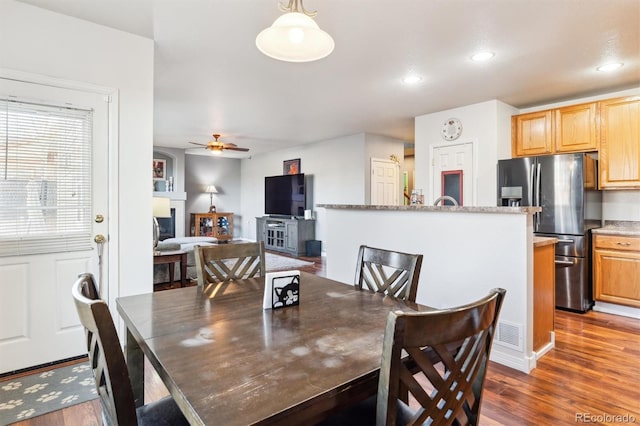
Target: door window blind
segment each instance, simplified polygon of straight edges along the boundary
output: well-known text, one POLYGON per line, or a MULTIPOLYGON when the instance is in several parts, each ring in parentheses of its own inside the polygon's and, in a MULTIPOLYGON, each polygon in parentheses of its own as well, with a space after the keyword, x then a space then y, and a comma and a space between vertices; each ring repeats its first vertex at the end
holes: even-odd
POLYGON ((91 206, 92 112, 88 110, 38 104, 7 99, 0 99, 0 256, 11 256, 85 250, 91 248, 92 225, 91 220, 91 206))

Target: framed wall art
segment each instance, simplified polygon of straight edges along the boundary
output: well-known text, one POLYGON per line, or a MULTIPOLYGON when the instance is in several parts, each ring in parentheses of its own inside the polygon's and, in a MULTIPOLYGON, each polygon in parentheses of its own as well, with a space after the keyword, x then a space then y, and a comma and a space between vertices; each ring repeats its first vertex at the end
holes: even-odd
POLYGON ((283 163, 283 174, 286 175, 297 174, 301 173, 301 169, 300 166, 301 160, 299 159, 293 159, 291 160, 285 160, 283 163))
POLYGON ((153 179, 156 180, 165 180, 166 178, 166 160, 160 159, 153 159, 153 167, 152 165, 153 179))

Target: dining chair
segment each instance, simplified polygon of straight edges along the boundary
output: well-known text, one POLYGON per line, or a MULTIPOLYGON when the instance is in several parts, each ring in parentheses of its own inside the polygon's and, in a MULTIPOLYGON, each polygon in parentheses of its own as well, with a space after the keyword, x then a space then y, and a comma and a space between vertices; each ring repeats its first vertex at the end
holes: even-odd
POLYGON ((85 329, 88 352, 98 394, 101 400, 103 423, 108 425, 188 425, 188 422, 173 399, 169 396, 137 408, 135 406, 133 391, 124 357, 109 308, 105 302, 99 298, 93 275, 89 273, 80 275, 72 288, 72 293, 80 320, 85 329))
POLYGON ((210 283, 214 283, 225 282, 240 279, 264 276, 265 260, 264 241, 253 243, 243 243, 206 246, 195 246, 194 251, 197 275, 197 280, 198 286, 204 286, 210 283))
POLYGON ((370 291, 380 292, 409 301, 415 302, 423 255, 398 252, 361 245, 359 249, 354 286, 360 291, 365 285, 370 291))
POLYGON ((409 312, 397 311, 389 313, 385 330, 377 395, 338 413, 320 423, 324 426, 331 425, 343 426, 428 424, 437 425, 478 425, 485 376, 500 309, 506 293, 505 289, 495 288, 480 300, 463 306, 442 310, 422 312, 409 312), (419 410, 414 410, 399 398, 402 387, 407 388, 419 406, 419 410), (424 350, 428 346, 438 358, 437 364, 424 350))

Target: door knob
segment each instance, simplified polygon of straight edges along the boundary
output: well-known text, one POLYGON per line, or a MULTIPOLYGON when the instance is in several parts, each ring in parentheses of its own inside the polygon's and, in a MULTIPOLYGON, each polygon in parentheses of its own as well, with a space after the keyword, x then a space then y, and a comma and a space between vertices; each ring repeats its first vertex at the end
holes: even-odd
POLYGON ((105 242, 106 240, 105 236, 101 234, 97 234, 94 238, 94 242, 98 244, 101 244, 105 242))

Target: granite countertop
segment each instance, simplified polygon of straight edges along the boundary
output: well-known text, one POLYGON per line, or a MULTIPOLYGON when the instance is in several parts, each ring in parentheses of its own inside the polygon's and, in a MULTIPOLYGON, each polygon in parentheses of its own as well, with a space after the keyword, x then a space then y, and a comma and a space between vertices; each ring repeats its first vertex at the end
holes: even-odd
POLYGON ((640 236, 640 222, 636 221, 606 221, 604 227, 592 229, 592 233, 597 234, 619 235, 630 236, 640 236))
POLYGON ((317 207, 331 209, 354 210, 385 211, 410 211, 433 212, 448 212, 479 213, 521 214, 532 214, 543 210, 539 207, 506 207, 484 206, 442 206, 420 205, 397 206, 391 205, 365 205, 343 204, 318 204, 317 207))
POLYGON ((533 239, 534 247, 541 247, 549 245, 556 244, 558 240, 557 238, 553 237, 546 237, 534 236, 533 239))

